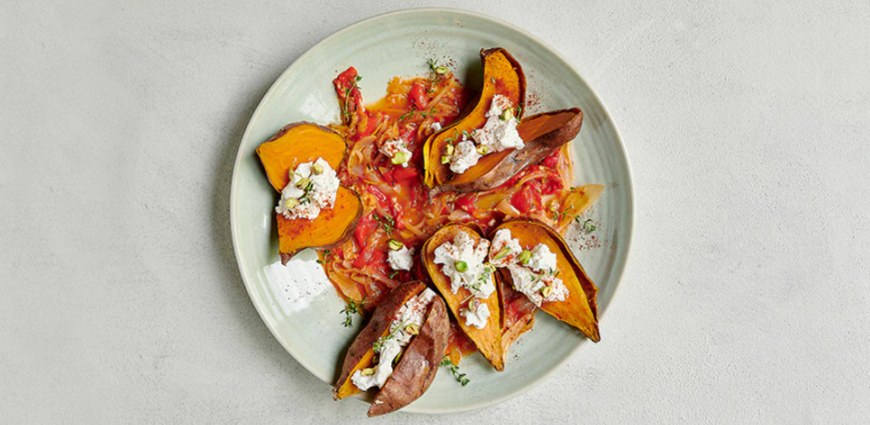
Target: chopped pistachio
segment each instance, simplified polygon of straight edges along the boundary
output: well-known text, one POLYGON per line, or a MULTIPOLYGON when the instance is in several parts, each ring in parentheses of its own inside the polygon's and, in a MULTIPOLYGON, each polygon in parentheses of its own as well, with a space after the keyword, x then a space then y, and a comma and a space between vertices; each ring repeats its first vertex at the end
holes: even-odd
POLYGON ((480 301, 476 298, 472 298, 469 302, 467 307, 469 311, 474 312, 478 309, 480 305, 480 301))
POLYGON ((514 117, 513 110, 514 109, 509 108, 504 110, 500 117, 501 121, 508 121, 514 117))
POLYGON ((454 151, 454 146, 452 143, 448 143, 446 146, 446 155, 453 155, 454 151))
POLYGON ((285 203, 287 209, 291 209, 295 207, 295 206, 299 204, 299 200, 298 199, 290 198, 286 200, 285 203))
POLYGON ((400 250, 403 246, 404 245, 400 242, 396 240, 390 239, 388 243, 389 249, 396 251, 400 250))
POLYGON ((312 169, 314 173, 315 174, 322 174, 324 170, 324 168, 321 164, 315 163, 312 165, 312 169))
POLYGON ((450 162, 450 156, 444 155, 442 156, 441 157, 441 164, 449 164, 450 162))
POLYGON ((550 211, 555 212, 557 212, 559 208, 559 206, 558 201, 554 200, 550 202, 549 207, 550 211))
POLYGON ((415 323, 411 323, 405 327, 405 332, 409 334, 410 335, 416 335, 420 332, 420 327, 416 324, 415 323))
POLYGON ((507 246, 505 246, 499 250, 496 254, 493 260, 499 260, 503 258, 510 252, 510 248, 507 246))
POLYGON ((366 369, 362 369, 361 374, 363 376, 369 376, 374 375, 375 371, 373 368, 364 368, 366 369))
POLYGON ((552 292, 552 287, 548 286, 544 286, 541 291, 544 298, 549 297, 549 296, 552 292))
POLYGON ((391 159, 391 163, 395 165, 398 165, 406 163, 410 159, 408 154, 405 152, 399 151, 401 152, 396 152, 391 159))
POLYGON ((484 145, 481 145, 477 147, 477 152, 481 155, 486 155, 489 151, 489 150, 488 146, 484 145))
POLYGON ((310 183, 310 179, 308 178, 302 178, 296 183, 296 187, 302 189, 303 189, 310 183))
POLYGON ((524 265, 528 264, 531 258, 531 252, 528 250, 524 250, 518 255, 518 260, 524 265))
POLYGON ((446 66, 439 66, 434 69, 434 72, 439 75, 443 75, 449 72, 449 68, 446 66))
POLYGON ((462 273, 468 270, 468 266, 466 262, 459 260, 461 261, 456 261, 454 265, 456 270, 462 273))

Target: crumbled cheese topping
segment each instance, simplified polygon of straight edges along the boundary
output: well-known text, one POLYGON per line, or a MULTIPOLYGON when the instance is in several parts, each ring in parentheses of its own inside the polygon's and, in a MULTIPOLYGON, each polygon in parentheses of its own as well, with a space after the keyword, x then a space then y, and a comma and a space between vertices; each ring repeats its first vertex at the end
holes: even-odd
POLYGON ((492 100, 489 111, 486 113, 487 121, 483 127, 472 134, 480 146, 486 146, 488 152, 497 152, 512 148, 523 149, 524 143, 517 130, 518 121, 511 110, 508 119, 503 119, 505 111, 513 108, 513 106, 508 98, 502 95, 495 95, 492 100))
POLYGON ((462 139, 457 143, 452 154, 448 150, 445 154, 445 163, 449 162, 451 171, 457 174, 461 174, 476 164, 483 155, 513 148, 520 149, 524 148, 524 143, 517 130, 518 121, 514 113, 514 108, 509 99, 502 95, 494 95, 486 116, 487 120, 483 127, 475 130, 471 133, 472 139, 468 139, 467 134, 463 133, 462 139))
POLYGON ((319 158, 315 161, 299 164, 296 169, 288 171, 289 182, 281 192, 281 198, 275 211, 288 219, 295 219, 299 218, 312 220, 319 216, 322 209, 329 209, 333 208, 336 195, 340 182, 334 169, 323 158, 319 158))
POLYGON ((457 174, 461 174, 478 162, 481 157, 474 143, 470 140, 464 139, 457 144, 450 161, 450 170, 457 174))
POLYGON ((407 167, 412 155, 411 151, 407 149, 407 144, 404 140, 399 139, 395 140, 390 140, 386 142, 380 147, 379 151, 391 159, 392 163, 407 168, 407 167))
POLYGON ((484 264, 490 244, 488 240, 482 239, 476 246, 471 236, 464 232, 459 232, 452 242, 445 242, 434 250, 435 257, 434 262, 442 265, 442 272, 451 279, 451 290, 455 295, 461 287, 465 287, 477 298, 486 299, 496 290, 492 277, 492 267, 484 264))
POLYGON ((490 250, 490 263, 498 267, 506 267, 510 272, 514 289, 523 294, 538 307, 544 302, 564 301, 568 296, 568 289, 558 277, 557 256, 544 244, 538 244, 529 252, 525 254, 525 261, 521 260, 523 249, 518 240, 512 237, 509 229, 500 229, 494 236, 492 246, 490 250))
POLYGON ((363 375, 363 371, 358 370, 351 377, 352 383, 360 389, 364 391, 376 386, 381 388, 393 372, 393 361, 401 352, 403 347, 407 346, 423 325, 423 321, 428 308, 435 296, 434 292, 427 288, 420 294, 412 298, 403 305, 390 325, 390 330, 387 336, 379 338, 375 345, 375 352, 379 357, 379 362, 370 373, 363 375), (416 326, 416 332, 411 331, 416 326))
POLYGON ((469 327, 474 327, 478 329, 483 329, 486 325, 491 313, 487 304, 482 303, 478 303, 474 309, 466 308, 461 310, 460 314, 465 317, 465 324, 469 327))
POLYGON ((401 270, 408 271, 411 269, 414 249, 402 245, 402 248, 398 250, 390 250, 388 254, 388 262, 393 270, 401 270))

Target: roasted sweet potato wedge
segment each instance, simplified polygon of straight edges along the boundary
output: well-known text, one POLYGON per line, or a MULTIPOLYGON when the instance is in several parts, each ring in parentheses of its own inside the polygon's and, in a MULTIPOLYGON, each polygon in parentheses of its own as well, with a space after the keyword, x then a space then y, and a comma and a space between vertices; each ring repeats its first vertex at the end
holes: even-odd
POLYGON ((357 336, 351 345, 344 359, 340 375, 333 391, 335 399, 340 399, 363 392, 352 383, 350 378, 355 372, 372 366, 374 355, 373 344, 380 338, 387 335, 392 321, 404 304, 410 299, 426 289, 426 285, 418 281, 412 281, 396 287, 389 295, 378 304, 371 316, 370 320, 364 328, 357 336))
MULTIPOLYGON (((425 174, 424 181, 427 186, 432 187, 442 185, 454 176, 450 170, 449 165, 441 164, 440 158, 449 140, 464 131, 470 132, 483 126, 487 122, 486 114, 495 95, 499 94, 508 98, 512 104, 520 106, 518 119, 522 117, 522 112, 525 108, 525 97, 526 83, 524 74, 520 65, 508 52, 501 48, 495 48, 481 51, 481 58, 483 66, 483 85, 478 100, 464 116, 456 120, 449 126, 429 137, 423 148, 425 174)), ((491 154, 483 157, 478 165, 490 162, 487 158, 495 154, 491 154)))
POLYGON ((286 125, 267 141, 263 143, 256 149, 269 181, 278 193, 286 186, 289 180, 288 171, 295 168, 300 164, 314 161, 318 158, 323 158, 332 168, 337 170, 347 154, 347 145, 343 137, 332 129, 308 122, 299 122, 286 125))
POLYGON ((524 333, 532 329, 534 325, 534 317, 537 307, 523 294, 514 290, 511 286, 510 282, 507 282, 503 279, 498 279, 503 313, 504 318, 503 322, 502 337, 503 355, 505 359, 508 354, 510 346, 524 333))
MULTIPOLYGON (((557 257, 557 266, 559 277, 568 290, 568 296, 564 301, 550 302, 544 302, 541 306, 542 310, 562 321, 577 328, 593 341, 597 343, 600 339, 597 317, 597 305, 596 301, 597 289, 594 284, 589 278, 567 244, 557 232, 545 224, 531 219, 516 219, 504 223, 493 230, 493 234, 501 229, 509 229, 513 238, 518 239, 523 249, 530 250, 538 244, 545 244, 557 257)), ((499 278, 512 283, 511 276, 506 268, 498 268, 499 278)))
POLYGON ((435 263, 435 250, 445 242, 452 242, 460 231, 470 235, 476 244, 483 238, 480 232, 474 228, 463 224, 453 223, 441 228, 426 241, 422 249, 422 260, 433 283, 444 298, 457 323, 482 354, 496 370, 503 371, 504 365, 502 338, 502 326, 503 314, 500 302, 499 295, 495 293, 479 302, 486 304, 491 314, 482 330, 472 326, 467 326, 465 320, 460 314, 460 309, 472 293, 464 287, 460 288, 455 295, 451 290, 451 279, 442 272, 442 265, 435 263))
POLYGON ((469 192, 490 190, 504 183, 528 165, 541 161, 556 149, 574 139, 580 131, 583 114, 578 108, 561 110, 538 114, 522 120, 516 129, 525 143, 524 149, 511 149, 486 155, 475 165, 463 173, 454 176, 440 186, 438 190, 450 190, 458 192, 469 192))
MULTIPOLYGON (((279 193, 289 182, 289 171, 301 164, 322 158, 334 169, 338 169, 346 155, 347 146, 343 137, 331 129, 305 122, 286 125, 274 136, 257 148, 257 153, 263 165, 270 183, 279 193)), ((282 263, 286 264, 292 257, 305 248, 327 249, 339 245, 351 235, 362 214, 363 204, 357 193, 345 187, 339 187, 333 208, 322 210, 315 220, 299 219, 288 219, 280 214, 276 214, 279 240, 279 252, 282 263)))
POLYGON ((383 387, 376 396, 368 412, 368 417, 376 416, 392 412, 400 409, 422 396, 435 378, 441 360, 447 347, 449 324, 448 314, 442 298, 436 296, 430 308, 419 334, 414 338, 406 349, 394 371, 383 387))

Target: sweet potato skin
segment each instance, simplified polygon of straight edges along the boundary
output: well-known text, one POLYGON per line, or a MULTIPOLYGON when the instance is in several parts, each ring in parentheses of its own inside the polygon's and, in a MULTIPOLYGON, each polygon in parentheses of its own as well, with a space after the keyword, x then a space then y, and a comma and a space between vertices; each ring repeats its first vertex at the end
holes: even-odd
POLYGON ((390 413, 406 406, 424 394, 434 379, 448 344, 449 322, 446 307, 441 297, 435 297, 419 334, 413 338, 392 374, 375 398, 368 412, 369 417, 390 413))
POLYGON ((349 348, 344 359, 340 374, 337 380, 333 391, 335 400, 362 392, 350 382, 351 375, 356 371, 370 366, 374 355, 372 347, 376 340, 388 333, 390 324, 404 304, 411 298, 425 290, 426 285, 418 281, 413 281, 398 286, 383 300, 377 305, 368 323, 357 336, 349 348))
POLYGON ((465 232, 474 238, 476 244, 482 237, 482 233, 473 227, 458 223, 454 223, 441 228, 423 245, 422 260, 427 271, 433 283, 443 297, 458 325, 495 369, 501 372, 504 368, 504 363, 501 331, 503 319, 501 300, 496 281, 496 292, 486 300, 480 300, 490 308, 491 315, 486 326, 482 329, 466 326, 464 318, 460 314, 460 310, 463 300, 471 294, 465 288, 461 289, 456 295, 451 292, 450 278, 442 273, 440 265, 434 263, 434 252, 436 248, 445 242, 454 240, 456 234, 461 231, 465 232))
POLYGON ((341 185, 337 192, 334 208, 322 210, 318 217, 313 220, 301 219, 290 220, 280 214, 276 214, 279 239, 279 252, 282 264, 286 264, 294 256, 306 248, 327 249, 338 246, 351 236, 361 218, 363 210, 363 205, 358 193, 341 185))
MULTIPOLYGON (((492 230, 493 236, 498 230, 506 228, 510 230, 513 237, 520 240, 520 244, 525 249, 531 249, 540 242, 546 244, 551 251, 557 254, 557 266, 562 280, 569 292, 569 297, 564 301, 552 302, 545 302, 541 305, 541 309, 556 318, 578 329, 594 342, 598 342, 600 337, 597 314, 597 288, 585 272, 568 245, 556 231, 540 221, 524 218, 520 218, 506 222, 492 230)), ((499 278, 512 285, 511 276, 507 269, 501 267, 498 271, 499 278)))
POLYGON ((450 190, 458 192, 473 192, 490 190, 504 183, 528 165, 537 163, 557 149, 575 138, 581 129, 583 114, 579 108, 572 108, 538 114, 523 120, 517 128, 526 145, 521 150, 513 149, 495 153, 485 156, 473 167, 437 188, 439 191, 450 190))

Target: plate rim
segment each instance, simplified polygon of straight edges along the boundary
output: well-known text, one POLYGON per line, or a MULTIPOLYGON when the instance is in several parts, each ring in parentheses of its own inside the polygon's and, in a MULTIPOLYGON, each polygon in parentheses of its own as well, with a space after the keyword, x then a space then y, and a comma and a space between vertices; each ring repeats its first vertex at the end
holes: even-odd
MULTIPOLYGON (((625 246, 625 261, 616 265, 613 283, 614 287, 610 302, 599 310, 599 321, 601 321, 613 303, 622 285, 622 281, 631 256, 631 247, 634 236, 635 218, 634 179, 631 164, 621 134, 606 105, 591 85, 586 81, 572 64, 557 49, 533 34, 511 23, 489 15, 457 8, 420 7, 403 9, 377 14, 350 24, 328 35, 299 55, 275 80, 259 102, 247 124, 240 141, 234 164, 230 190, 230 226, 234 253, 240 273, 248 295, 263 323, 278 343, 301 365, 311 374, 328 384, 328 380, 322 377, 312 369, 311 365, 277 334, 276 328, 270 325, 265 315, 268 309, 254 293, 255 289, 246 276, 241 260, 235 209, 235 202, 239 176, 239 168, 243 158, 243 147, 249 138, 253 122, 258 118, 267 102, 272 96, 282 81, 310 54, 333 39, 371 21, 409 14, 426 13, 448 13, 468 16, 500 25, 525 37, 538 44, 566 65, 569 71, 575 75, 589 90, 593 99, 601 105, 603 116, 612 126, 618 150, 624 160, 627 183, 627 204, 628 227, 625 246)), ((498 404, 523 394, 540 384, 573 357, 580 348, 586 344, 581 342, 571 349, 570 353, 559 360, 543 373, 516 389, 511 390, 500 396, 456 408, 415 408, 414 402, 401 410, 405 412, 428 414, 457 413, 481 409, 498 404)))

